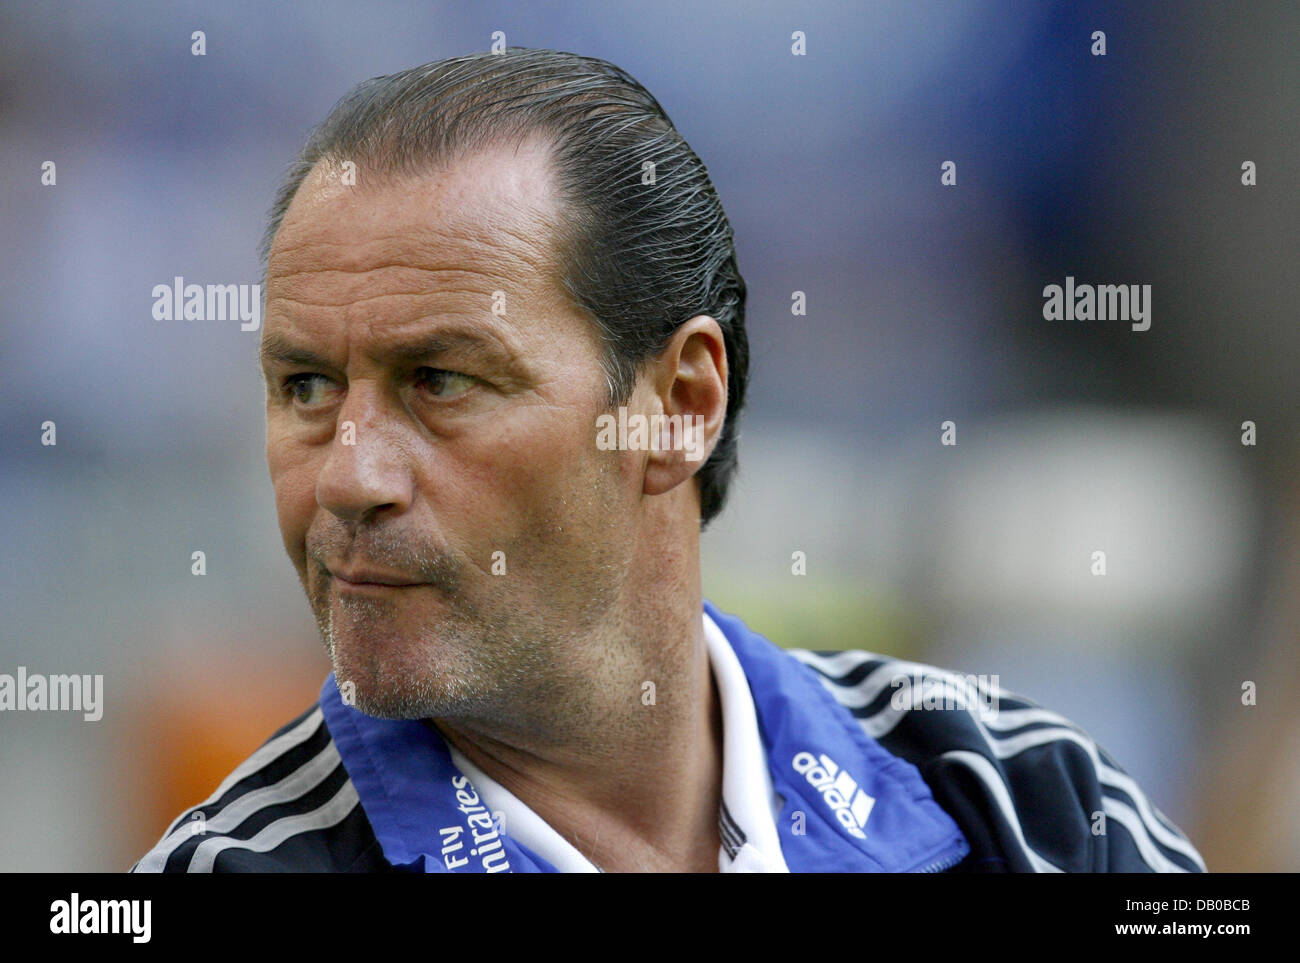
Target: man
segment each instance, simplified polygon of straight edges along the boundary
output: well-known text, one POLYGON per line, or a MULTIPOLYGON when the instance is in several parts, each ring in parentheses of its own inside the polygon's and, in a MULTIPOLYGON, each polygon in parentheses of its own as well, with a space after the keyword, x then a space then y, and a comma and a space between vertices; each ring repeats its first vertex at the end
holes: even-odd
POLYGON ((737 425, 747 380, 744 291, 727 219, 705 169, 651 95, 612 64, 553 51, 517 49, 429 64, 359 85, 312 135, 280 194, 269 225, 262 359, 267 387, 267 452, 281 530, 334 666, 316 705, 273 737, 139 861, 136 871, 800 871, 1203 870, 1196 851, 1098 747, 1071 723, 1000 690, 863 652, 786 654, 701 599, 699 530, 721 510, 736 463, 737 425), (942 712, 896 697, 905 688, 957 696, 942 712))

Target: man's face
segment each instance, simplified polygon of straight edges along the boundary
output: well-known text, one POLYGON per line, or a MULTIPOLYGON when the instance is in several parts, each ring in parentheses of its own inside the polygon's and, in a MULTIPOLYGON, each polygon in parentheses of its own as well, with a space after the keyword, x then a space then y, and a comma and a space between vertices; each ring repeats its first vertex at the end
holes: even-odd
POLYGON ((267 388, 267 455, 283 540, 306 590, 340 684, 353 683, 357 707, 378 716, 449 718, 556 698, 556 687, 584 672, 577 642, 613 611, 635 538, 628 531, 640 494, 634 462, 596 447, 594 424, 607 399, 599 343, 590 323, 563 298, 549 239, 565 214, 553 199, 546 148, 529 144, 517 151, 494 151, 456 162, 449 171, 389 180, 358 172, 357 187, 341 185, 336 169, 319 164, 298 191, 276 236, 269 259, 263 357, 267 388))

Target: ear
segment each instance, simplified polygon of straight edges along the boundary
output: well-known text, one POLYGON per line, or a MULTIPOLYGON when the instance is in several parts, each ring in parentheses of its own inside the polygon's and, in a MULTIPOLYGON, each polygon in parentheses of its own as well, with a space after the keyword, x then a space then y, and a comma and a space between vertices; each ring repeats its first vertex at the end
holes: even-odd
POLYGON ((647 368, 649 386, 654 395, 649 406, 663 413, 657 448, 646 453, 644 491, 648 496, 665 493, 693 476, 710 456, 721 434, 726 419, 728 371, 724 336, 716 320, 708 316, 696 316, 680 326, 666 346, 647 368))

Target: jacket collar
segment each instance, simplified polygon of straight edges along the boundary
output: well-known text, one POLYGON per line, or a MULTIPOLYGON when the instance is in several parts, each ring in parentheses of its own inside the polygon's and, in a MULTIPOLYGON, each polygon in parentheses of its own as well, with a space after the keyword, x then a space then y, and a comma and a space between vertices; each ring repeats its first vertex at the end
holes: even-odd
POLYGON ((761 733, 775 789, 785 800, 776 824, 782 851, 791 872, 914 872, 949 868, 967 855, 970 847, 953 819, 939 807, 915 767, 886 750, 867 735, 855 718, 821 685, 813 671, 747 627, 738 618, 721 613, 707 601, 703 607, 723 631, 745 670, 755 701, 761 733))
MULTIPOLYGON (((792 872, 911 872, 951 867, 970 851, 953 819, 938 806, 916 769, 869 738, 851 715, 820 685, 812 671, 734 618, 705 603, 705 609, 729 641, 748 677, 775 790, 784 800, 777 828, 783 855, 792 872)), ((509 836, 467 777, 457 769, 440 734, 420 721, 375 719, 344 703, 331 673, 321 689, 320 702, 328 727, 386 859, 395 866, 424 872, 556 872, 554 866, 509 836)))

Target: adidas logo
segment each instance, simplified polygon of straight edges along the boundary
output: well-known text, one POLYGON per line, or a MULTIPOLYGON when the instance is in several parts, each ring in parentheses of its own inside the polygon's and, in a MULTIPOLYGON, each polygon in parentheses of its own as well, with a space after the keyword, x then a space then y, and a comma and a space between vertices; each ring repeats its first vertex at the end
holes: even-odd
POLYGON ((840 823, 849 834, 860 839, 865 839, 864 827, 876 800, 862 791, 852 776, 824 754, 817 756, 805 751, 797 754, 793 760, 793 767, 797 773, 803 774, 809 783, 820 792, 840 823))

